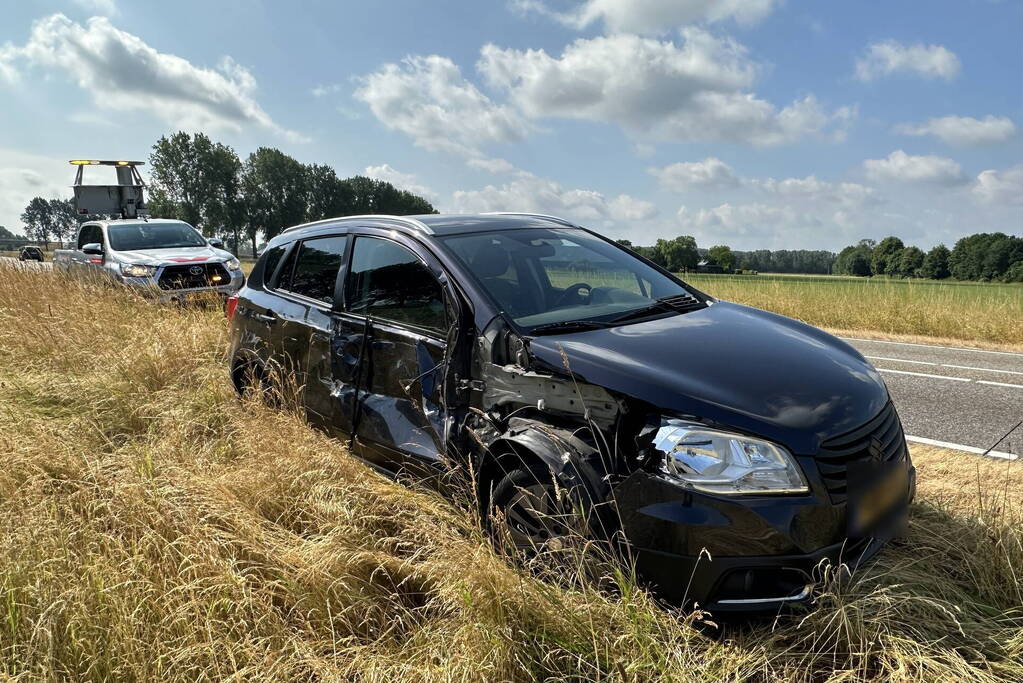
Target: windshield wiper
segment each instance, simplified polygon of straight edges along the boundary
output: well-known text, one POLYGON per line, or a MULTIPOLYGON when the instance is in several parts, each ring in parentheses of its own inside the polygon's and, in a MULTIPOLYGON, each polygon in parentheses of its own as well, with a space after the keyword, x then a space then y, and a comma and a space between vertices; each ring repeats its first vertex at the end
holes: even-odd
POLYGON ((675 311, 675 308, 668 302, 659 299, 644 307, 627 312, 609 321, 611 323, 618 323, 647 316, 655 313, 675 311))
POLYGON ((570 333, 607 328, 607 323, 590 320, 571 320, 545 324, 532 328, 529 334, 536 336, 540 336, 549 334, 570 333))

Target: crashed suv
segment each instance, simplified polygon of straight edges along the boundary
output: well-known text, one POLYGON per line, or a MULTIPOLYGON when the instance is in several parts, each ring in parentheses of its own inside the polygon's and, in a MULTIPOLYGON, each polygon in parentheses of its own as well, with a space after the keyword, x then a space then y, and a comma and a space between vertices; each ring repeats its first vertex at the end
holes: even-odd
POLYGON ((473 473, 482 500, 514 543, 536 548, 564 531, 548 514, 567 505, 587 516, 587 532, 611 539, 635 561, 641 577, 663 597, 720 611, 770 609, 808 599, 824 560, 854 566, 876 553, 901 521, 915 489, 915 474, 898 417, 880 375, 856 350, 831 335, 788 318, 710 297, 624 247, 559 218, 526 214, 371 216, 328 220, 291 228, 270 242, 245 287, 227 302, 232 377, 238 391, 269 387, 286 375, 294 379, 308 421, 351 442, 352 453, 382 471, 438 481, 453 470, 473 473))

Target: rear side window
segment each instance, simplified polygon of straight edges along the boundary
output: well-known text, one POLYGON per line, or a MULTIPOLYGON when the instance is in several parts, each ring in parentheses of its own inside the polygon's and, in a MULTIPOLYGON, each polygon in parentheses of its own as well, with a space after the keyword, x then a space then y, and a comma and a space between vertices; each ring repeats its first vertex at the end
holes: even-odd
POLYGON ((262 282, 264 286, 272 285, 272 278, 277 267, 288 245, 284 244, 267 250, 253 270, 251 278, 256 282, 262 282))
POLYGON ((333 304, 336 280, 341 267, 348 236, 333 236, 303 241, 299 246, 294 262, 294 267, 288 280, 282 275, 279 288, 328 304, 333 304))
POLYGON ((391 241, 370 237, 358 237, 355 242, 346 288, 346 301, 349 311, 369 314, 376 318, 409 325, 441 333, 447 332, 448 323, 442 287, 427 267, 413 252, 391 241))

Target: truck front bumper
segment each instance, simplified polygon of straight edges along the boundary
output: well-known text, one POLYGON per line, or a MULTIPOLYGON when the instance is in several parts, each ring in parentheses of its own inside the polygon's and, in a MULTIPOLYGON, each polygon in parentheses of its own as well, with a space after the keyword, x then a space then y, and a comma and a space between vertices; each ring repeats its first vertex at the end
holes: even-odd
POLYGON ((223 285, 188 288, 165 289, 159 286, 157 278, 153 277, 134 278, 130 277, 121 277, 121 283, 147 298, 151 298, 160 303, 181 302, 200 299, 204 296, 212 293, 224 297, 230 296, 240 290, 245 282, 245 277, 241 270, 231 272, 231 279, 223 285))

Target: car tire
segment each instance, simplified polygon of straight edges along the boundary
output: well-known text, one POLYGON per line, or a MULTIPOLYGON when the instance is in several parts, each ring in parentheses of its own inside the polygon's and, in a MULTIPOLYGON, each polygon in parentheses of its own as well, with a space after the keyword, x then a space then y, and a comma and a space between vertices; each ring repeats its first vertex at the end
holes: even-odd
POLYGON ((557 549, 588 535, 578 491, 567 487, 557 481, 549 468, 541 464, 520 463, 513 469, 506 471, 494 484, 489 500, 488 526, 497 543, 529 556, 551 549, 557 549))

